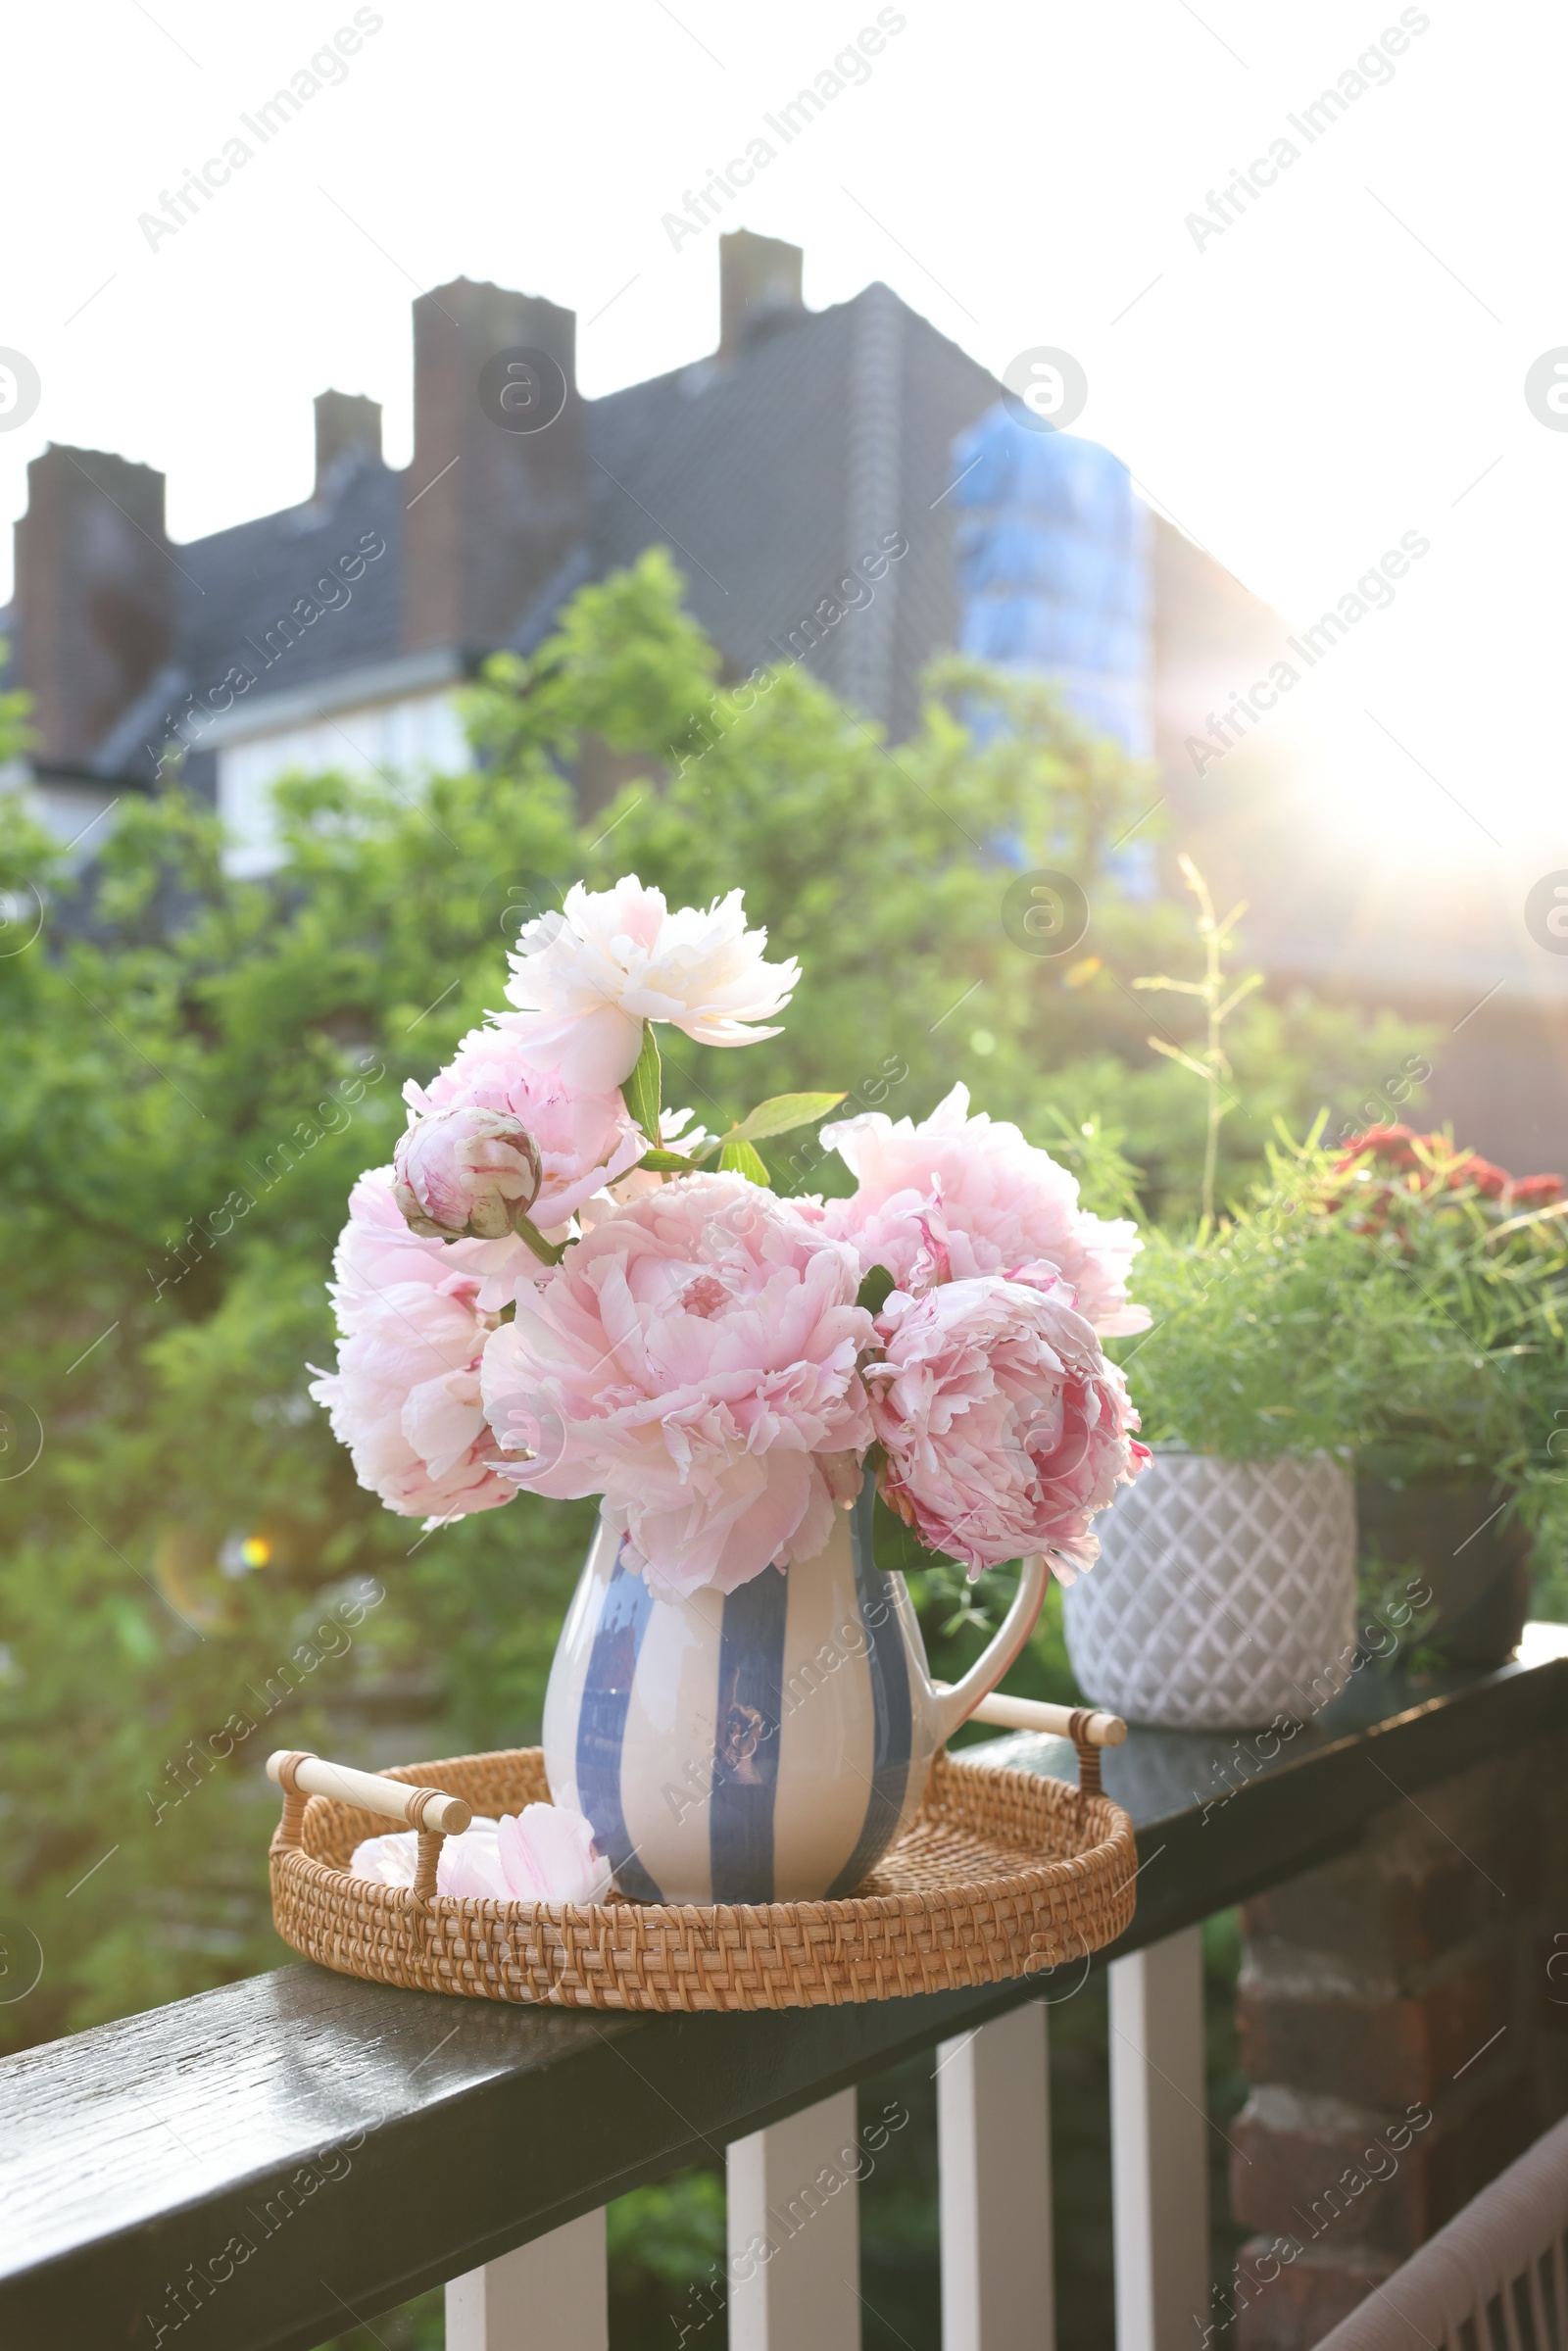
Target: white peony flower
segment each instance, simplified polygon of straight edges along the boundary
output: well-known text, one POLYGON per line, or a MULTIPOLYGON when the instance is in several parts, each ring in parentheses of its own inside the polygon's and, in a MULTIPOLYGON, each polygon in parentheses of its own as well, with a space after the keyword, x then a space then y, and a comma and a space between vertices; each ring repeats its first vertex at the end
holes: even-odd
POLYGON ((600 1093, 619 1085, 631 1074, 642 1049, 644 1021, 669 1022, 700 1043, 731 1048, 778 1035, 777 1028, 755 1026, 785 1007, 801 975, 794 959, 775 965, 762 960, 767 932, 746 930, 742 891, 737 889, 708 908, 668 911, 663 895, 624 876, 610 893, 589 893, 579 882, 568 891, 561 913, 548 912, 522 928, 506 994, 519 1016, 503 1018, 505 1026, 532 1066, 558 1070, 568 1085, 600 1093))

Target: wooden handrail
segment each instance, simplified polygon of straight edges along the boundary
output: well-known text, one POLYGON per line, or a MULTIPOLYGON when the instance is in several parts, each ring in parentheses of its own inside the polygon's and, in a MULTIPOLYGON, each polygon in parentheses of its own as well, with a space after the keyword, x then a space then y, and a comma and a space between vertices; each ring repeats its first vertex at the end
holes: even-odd
MULTIPOLYGON (((345 2304, 367 2319, 558 2229, 639 2182, 660 2178, 940 2042, 952 2042, 1042 1992, 1039 1979, 972 1991, 798 2012, 699 2016, 578 2015, 426 1996, 298 1964, 0 2060, 0 2339, 9 2351, 105 2351, 129 2343, 176 2351, 300 2351, 342 2330, 345 2304)), ((1455 1678, 1441 1693, 1369 1682, 1258 1760, 1252 1776, 1221 1782, 1235 1737, 1131 1730, 1105 1756, 1106 1785, 1140 1831, 1139 1909, 1131 1931, 1098 1965, 1149 1947, 1353 1842, 1375 1813, 1485 1760, 1513 1753, 1568 1726, 1568 1658, 1455 1678)))

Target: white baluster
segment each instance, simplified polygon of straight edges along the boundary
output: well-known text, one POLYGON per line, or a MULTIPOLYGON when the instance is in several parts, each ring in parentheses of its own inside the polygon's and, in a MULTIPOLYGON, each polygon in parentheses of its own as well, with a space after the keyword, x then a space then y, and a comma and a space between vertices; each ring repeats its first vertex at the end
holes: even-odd
POLYGON ((858 2178, 868 2162, 857 2139, 856 2094, 851 2088, 730 2145, 727 2158, 728 2330, 729 2351, 860 2351, 862 2309, 859 2293, 858 2178))
POLYGON ((1055 2351, 1050 2135, 1048 2014, 1045 2002, 1036 2000, 940 2047, 937 2070, 939 2131, 943 2351, 1055 2351))
POLYGON ((605 2211, 601 2207, 447 2283, 446 2290, 446 2351, 608 2351, 608 2292, 605 2211))
POLYGON ((1109 1965, 1109 1984, 1116 2351, 1191 2351, 1210 2314, 1207 2178, 1209 2126, 1206 2115, 1200 1928, 1194 1927, 1109 1965))

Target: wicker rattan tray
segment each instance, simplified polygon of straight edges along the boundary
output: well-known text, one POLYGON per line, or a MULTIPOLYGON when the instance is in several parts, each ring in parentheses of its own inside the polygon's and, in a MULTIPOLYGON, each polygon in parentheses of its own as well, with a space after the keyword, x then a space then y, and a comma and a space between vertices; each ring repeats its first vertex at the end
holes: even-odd
POLYGON ((299 1952, 342 1973, 411 1988, 527 2003, 632 2010, 744 2010, 856 2002, 1019 1979, 1082 1957, 1113 1939, 1133 1918, 1137 1857, 1130 1819, 1098 1789, 1098 1752, 1080 1745, 1088 1787, 938 1754, 916 1822, 852 1898, 762 1905, 664 1906, 612 1898, 599 1906, 548 1906, 433 1895, 439 1818, 456 1831, 471 1811, 495 1816, 549 1797, 541 1749, 512 1750, 400 1768, 382 1778, 460 1800, 412 1796, 407 1814, 421 1832, 421 1870, 414 1891, 349 1877, 346 1865, 357 1843, 386 1828, 384 1802, 371 1808, 298 1787, 299 1769, 369 1792, 375 1782, 304 1757, 277 1755, 269 1768, 285 1788, 284 1814, 270 1850, 273 1914, 279 1934, 299 1952))

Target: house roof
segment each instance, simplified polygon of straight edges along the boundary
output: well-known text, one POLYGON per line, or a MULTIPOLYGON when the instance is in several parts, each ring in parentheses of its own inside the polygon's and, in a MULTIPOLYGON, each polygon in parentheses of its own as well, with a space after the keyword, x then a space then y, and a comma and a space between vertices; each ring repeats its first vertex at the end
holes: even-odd
POLYGON ((626 564, 647 545, 667 540, 688 575, 690 607, 737 670, 797 657, 813 632, 804 627, 853 566, 895 533, 908 546, 870 603, 832 622, 810 658, 811 666, 902 734, 913 723, 917 670, 932 653, 955 642, 958 622, 951 501, 947 503, 952 439, 1002 396, 995 378, 878 282, 825 311, 776 314, 731 362, 710 359, 591 404, 588 416, 595 569, 626 564))
POLYGON ((259 689, 291 688, 396 657, 400 648, 400 582, 406 490, 404 476, 366 453, 352 452, 331 471, 323 498, 232 526, 178 549, 181 582, 178 642, 181 663, 198 692, 220 683, 232 663, 245 662, 258 673, 259 689), (304 601, 321 612, 291 643, 283 637, 270 650, 267 635, 304 601), (343 577, 358 556, 359 578, 343 577), (368 552, 377 542, 384 551, 378 558, 368 552))
MULTIPOLYGON (((668 544, 688 580, 690 606, 735 673, 797 657, 902 735, 914 723, 919 667, 958 634, 950 452, 954 437, 1000 397, 996 380, 879 282, 828 310, 771 313, 737 349, 586 403, 584 534, 524 612, 509 642, 529 650, 582 582, 627 564, 652 544, 668 544), (875 584, 850 580, 863 558, 906 544, 875 584)), ((174 655, 95 750, 98 772, 147 776, 182 710, 209 700, 237 665, 254 675, 243 717, 252 726, 282 696, 292 710, 314 688, 321 700, 401 660, 408 475, 359 448, 335 462, 318 498, 171 549, 180 574, 174 655), (378 546, 354 581, 343 580, 344 562, 378 546)), ((467 666, 493 647, 452 648, 467 666)))

